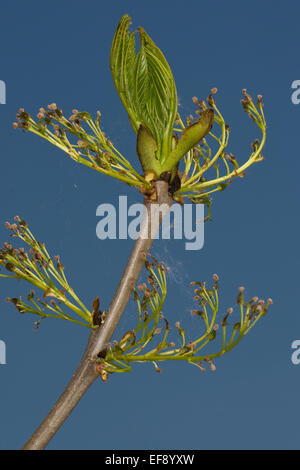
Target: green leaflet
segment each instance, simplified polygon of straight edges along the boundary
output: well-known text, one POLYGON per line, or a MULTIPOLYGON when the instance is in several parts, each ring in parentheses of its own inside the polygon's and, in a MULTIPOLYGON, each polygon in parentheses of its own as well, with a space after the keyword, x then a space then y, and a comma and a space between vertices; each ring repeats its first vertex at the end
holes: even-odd
POLYGON ((143 122, 150 131, 157 143, 157 158, 162 164, 171 150, 172 140, 172 133, 177 111, 177 92, 173 76, 170 68, 166 60, 161 52, 143 29, 139 27, 141 47, 137 57, 137 63, 141 65, 137 72, 136 96, 139 113, 142 118, 143 122))
POLYGON ((142 166, 144 172, 153 170, 158 176, 160 173, 160 165, 156 158, 157 146, 155 139, 153 138, 151 134, 145 126, 140 125, 138 132, 137 139, 137 153, 142 166))
POLYGON ((124 15, 119 22, 113 41, 111 49, 110 65, 114 82, 122 102, 128 113, 133 129, 137 133, 141 124, 150 132, 157 144, 156 158, 161 164, 165 161, 171 149, 172 143, 172 132, 177 112, 177 93, 174 79, 170 68, 163 54, 143 29, 139 27, 140 49, 136 56, 134 33, 129 34, 129 27, 131 20, 128 15, 124 15))
POLYGON ((162 168, 162 171, 170 171, 189 150, 193 147, 211 130, 214 118, 214 113, 213 109, 206 109, 202 114, 199 120, 191 125, 185 129, 175 148, 170 152, 166 161, 162 168))
POLYGON ((118 92, 123 104, 127 111, 130 120, 134 130, 137 133, 140 124, 134 104, 135 72, 135 64, 136 60, 135 47, 135 40, 134 33, 130 34, 128 30, 131 20, 128 15, 124 15, 121 19, 119 23, 112 42, 110 58, 110 66, 115 86, 118 92))

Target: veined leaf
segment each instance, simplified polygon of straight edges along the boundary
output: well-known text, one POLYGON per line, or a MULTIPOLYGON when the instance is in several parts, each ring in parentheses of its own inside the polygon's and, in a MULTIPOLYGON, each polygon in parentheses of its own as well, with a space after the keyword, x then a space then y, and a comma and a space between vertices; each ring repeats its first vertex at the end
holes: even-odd
POLYGON ((131 23, 131 19, 128 15, 124 15, 121 19, 118 25, 112 42, 110 58, 110 65, 114 83, 124 106, 125 107, 134 130, 137 134, 137 132, 141 123, 138 118, 134 104, 133 96, 135 83, 135 64, 136 60, 135 47, 135 40, 134 33, 130 34, 129 31, 129 27, 131 23))
POLYGON ((152 136, 150 132, 142 125, 141 125, 138 132, 137 137, 137 153, 142 166, 144 171, 154 171, 158 177, 160 174, 160 165, 157 159, 156 160, 157 145, 155 140, 152 136))
POLYGON ((128 28, 132 21, 128 15, 124 15, 119 23, 112 43, 110 63, 114 82, 121 99, 128 113, 133 129, 137 133, 142 124, 150 133, 158 146, 154 156, 160 164, 164 162, 172 149, 172 132, 177 112, 177 91, 171 70, 163 54, 144 30, 139 27, 140 43, 140 50, 136 56, 134 33, 130 34, 128 28))
POLYGON ((137 57, 137 61, 140 65, 136 78, 136 104, 139 116, 141 116, 143 123, 150 131, 157 142, 157 158, 161 163, 166 159, 168 154, 171 150, 172 131, 177 112, 177 92, 173 76, 170 68, 162 53, 143 29, 139 27, 141 47, 137 57))
POLYGON ((175 147, 169 155, 163 166, 163 171, 170 171, 174 166, 178 164, 180 159, 193 147, 208 134, 212 127, 213 122, 214 118, 214 112, 212 108, 204 110, 199 120, 191 125, 185 129, 175 147))

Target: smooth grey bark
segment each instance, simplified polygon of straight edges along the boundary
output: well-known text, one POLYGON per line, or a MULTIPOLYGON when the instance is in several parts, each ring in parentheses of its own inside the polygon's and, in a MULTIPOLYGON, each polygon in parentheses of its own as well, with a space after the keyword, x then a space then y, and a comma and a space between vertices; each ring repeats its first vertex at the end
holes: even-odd
POLYGON ((144 265, 145 257, 150 249, 164 214, 171 207, 172 201, 168 192, 168 185, 164 180, 155 182, 157 199, 154 203, 145 197, 145 203, 147 216, 143 221, 141 225, 140 235, 136 242, 129 258, 125 269, 107 313, 104 324, 99 328, 91 332, 87 346, 78 367, 66 388, 46 417, 25 445, 22 450, 40 450, 45 448, 48 443, 59 429, 88 389, 99 376, 96 370, 94 361, 99 353, 106 347, 112 336, 131 295, 133 288, 136 283, 144 265), (164 212, 161 217, 160 210, 163 203, 164 207, 164 212))

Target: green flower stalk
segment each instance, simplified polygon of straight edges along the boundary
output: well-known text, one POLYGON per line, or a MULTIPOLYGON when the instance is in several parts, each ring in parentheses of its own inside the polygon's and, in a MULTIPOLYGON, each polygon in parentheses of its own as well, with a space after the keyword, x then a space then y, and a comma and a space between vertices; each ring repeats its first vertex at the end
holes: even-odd
POLYGON ((194 282, 194 299, 198 306, 191 312, 199 321, 199 329, 189 341, 179 319, 173 328, 163 311, 167 289, 166 274, 163 265, 148 254, 161 222, 160 207, 170 208, 174 201, 183 204, 185 200, 206 205, 208 209, 207 220, 211 213, 211 195, 226 188, 236 178, 243 177, 250 166, 263 160, 262 152, 266 139, 266 125, 261 94, 254 100, 244 88, 241 102, 245 111, 259 129, 261 137, 252 143, 250 155, 241 163, 229 149, 230 128, 216 104, 217 88, 212 88, 206 99, 192 98, 196 110, 184 120, 179 113, 176 85, 171 69, 164 55, 142 27, 138 28, 140 47, 136 52, 136 31, 130 32, 131 17, 124 15, 118 24, 111 47, 110 66, 114 83, 136 136, 137 166, 121 153, 103 131, 100 110, 94 117, 86 111, 73 110, 71 116, 66 117, 62 109, 54 103, 40 109, 35 119, 22 107, 17 114, 17 121, 12 126, 35 134, 62 150, 74 161, 135 188, 143 195, 147 215, 141 223, 141 229, 118 286, 107 311, 101 312, 99 295, 91 303, 91 309, 87 308, 70 286, 59 257, 51 258, 44 244, 37 241, 24 221, 17 217, 14 224, 6 223, 12 235, 28 245, 29 251, 6 242, 0 252, 0 263, 8 272, 0 275, 29 282, 38 292, 31 290, 25 301, 22 297, 8 298, 20 313, 31 313, 43 319, 48 317, 67 320, 90 328, 91 332, 85 352, 73 377, 47 416, 25 445, 23 449, 43 449, 67 418, 87 390, 99 376, 106 382, 110 374, 130 371, 133 363, 152 363, 159 373, 158 364, 172 360, 183 361, 198 366, 202 371, 206 362, 214 370, 214 360, 233 349, 240 341, 267 312, 272 300, 263 301, 256 297, 246 302, 243 287, 239 289, 237 303, 240 313, 239 320, 230 327, 229 320, 233 312, 232 307, 224 311, 219 305, 219 277, 214 275, 212 288, 201 282, 194 282), (137 325, 118 340, 111 340, 129 299, 133 295, 136 303, 137 325), (148 273, 146 282, 136 285, 144 267, 148 273), (213 353, 206 349, 210 343, 215 344, 219 337, 220 344, 213 353), (171 330, 178 332, 173 339, 171 330))
POLYGON ((17 114, 17 122, 13 123, 14 128, 21 128, 26 131, 29 131, 41 137, 62 150, 73 160, 108 176, 115 178, 124 182, 131 186, 140 187, 150 187, 146 180, 136 172, 132 166, 114 146, 112 142, 105 135, 100 127, 100 121, 101 113, 98 111, 94 120, 88 112, 80 112, 74 109, 71 116, 67 118, 63 115, 63 111, 57 107, 56 102, 48 105, 47 110, 41 107, 38 113, 36 122, 22 107, 17 114), (87 130, 92 133, 88 134, 87 130))
POLYGON ((137 326, 124 334, 120 340, 109 343, 106 349, 101 352, 96 362, 96 367, 103 381, 107 381, 109 374, 120 372, 130 372, 132 363, 152 363, 157 372, 162 372, 157 363, 169 361, 183 361, 198 366, 202 371, 206 370, 203 363, 208 363, 211 369, 216 370, 213 360, 232 350, 252 328, 268 311, 269 307, 272 303, 272 298, 265 301, 255 297, 246 302, 244 298, 244 288, 240 286, 237 302, 240 312, 240 320, 233 324, 231 332, 228 336, 229 318, 233 312, 233 308, 229 308, 221 320, 221 324, 216 323, 219 309, 219 277, 214 273, 212 287, 208 288, 205 282, 191 282, 191 286, 194 286, 194 301, 199 304, 191 313, 199 319, 200 324, 198 328, 202 332, 200 336, 187 341, 186 333, 178 320, 175 325, 180 341, 180 345, 167 339, 172 328, 169 322, 162 312, 167 290, 166 272, 163 264, 151 256, 151 261, 145 261, 145 267, 148 272, 147 283, 140 284, 134 291, 134 297, 137 305, 138 321, 137 326), (212 353, 205 353, 205 346, 216 339, 220 331, 221 342, 219 351, 212 353))
POLYGON ((92 312, 89 311, 78 297, 70 286, 65 275, 64 268, 58 255, 52 260, 46 248, 45 244, 37 241, 29 229, 27 223, 16 215, 15 219, 16 223, 11 224, 6 221, 6 227, 11 230, 11 237, 17 237, 25 243, 29 249, 28 253, 23 247, 16 249, 9 242, 4 243, 4 248, 0 249, 0 263, 10 274, 0 274, 0 277, 13 278, 20 280, 24 280, 32 285, 43 294, 37 297, 34 290, 31 290, 27 297, 27 301, 22 300, 22 298, 7 298, 7 302, 12 302, 20 313, 31 313, 39 316, 43 318, 52 317, 67 320, 82 325, 94 328, 92 312), (63 304, 71 313, 66 313, 62 308, 63 304))

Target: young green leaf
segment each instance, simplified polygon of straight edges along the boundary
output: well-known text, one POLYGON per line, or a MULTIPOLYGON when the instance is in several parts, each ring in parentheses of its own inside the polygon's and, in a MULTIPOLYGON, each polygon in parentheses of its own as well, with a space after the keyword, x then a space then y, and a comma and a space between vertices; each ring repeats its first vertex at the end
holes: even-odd
POLYGON ((134 104, 133 94, 135 85, 134 81, 136 56, 135 51, 135 40, 134 33, 129 34, 129 27, 131 23, 131 19, 128 15, 124 15, 121 19, 118 25, 112 42, 110 58, 110 66, 114 83, 124 106, 125 107, 134 130, 136 134, 141 123, 138 117, 134 104))
POLYGON ((137 57, 136 81, 135 96, 135 103, 141 120, 145 126, 149 130, 156 141, 158 147, 156 157, 162 164, 171 150, 172 142, 172 133, 177 111, 177 93, 174 79, 170 68, 163 54, 143 29, 139 27, 141 47, 137 57))
POLYGON ((177 111, 177 93, 174 79, 170 68, 163 54, 148 35, 143 28, 139 28, 140 42, 140 50, 136 56, 134 33, 129 34, 129 27, 131 20, 128 15, 124 15, 119 22, 112 44, 110 62, 113 79, 123 104, 127 111, 134 130, 137 134, 141 124, 147 129, 155 141, 158 149, 153 157, 161 164, 167 157, 172 148, 172 133, 177 111))
POLYGON ((160 163, 156 160, 157 144, 155 140, 151 134, 145 126, 140 125, 138 132, 137 139, 137 153, 142 166, 144 172, 149 171, 155 171, 158 177, 160 173, 160 163))
POLYGON ((198 121, 192 124, 184 130, 184 131, 176 146, 168 156, 163 167, 163 171, 170 171, 189 150, 193 147, 211 130, 214 117, 214 113, 213 109, 209 108, 204 111, 198 121))

